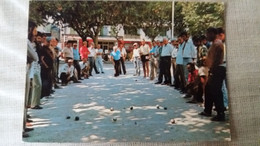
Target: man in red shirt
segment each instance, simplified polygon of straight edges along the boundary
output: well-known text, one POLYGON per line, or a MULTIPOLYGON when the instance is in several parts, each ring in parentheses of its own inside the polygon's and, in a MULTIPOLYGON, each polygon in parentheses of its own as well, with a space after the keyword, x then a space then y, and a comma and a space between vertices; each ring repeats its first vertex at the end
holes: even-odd
POLYGON ((198 85, 197 81, 198 75, 198 71, 195 67, 195 64, 193 63, 188 63, 187 65, 187 69, 189 73, 188 76, 188 81, 186 87, 187 94, 183 97, 185 98, 189 98, 193 96, 193 98, 195 98, 194 96, 198 95, 197 94, 197 89, 198 85))
POLYGON ((87 61, 89 53, 90 53, 87 47, 87 41, 85 41, 84 40, 83 45, 80 49, 79 51, 80 51, 81 60, 86 61, 87 61))

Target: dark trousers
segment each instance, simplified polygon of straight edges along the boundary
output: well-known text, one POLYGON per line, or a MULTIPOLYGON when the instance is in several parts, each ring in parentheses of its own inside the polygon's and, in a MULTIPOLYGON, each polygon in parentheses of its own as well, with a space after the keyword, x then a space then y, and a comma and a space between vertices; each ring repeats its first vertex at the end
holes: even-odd
POLYGON ((74 82, 78 80, 73 76, 68 79, 69 75, 65 73, 61 73, 60 78, 62 82, 62 84, 65 83, 66 84, 70 81, 74 81, 74 82))
POLYGON ((216 108, 216 112, 217 110, 218 115, 224 114, 224 109, 223 96, 222 87, 223 81, 225 77, 226 73, 226 71, 224 67, 219 67, 213 71, 212 75, 210 75, 205 88, 205 101, 204 105, 205 107, 204 112, 211 114, 213 105, 213 102, 216 108))
POLYGON ((185 90, 186 83, 184 75, 184 66, 180 64, 177 64, 176 66, 175 79, 175 83, 176 87, 182 89, 180 90, 185 90))
POLYGON ((95 64, 94 59, 94 57, 88 57, 89 64, 90 66, 89 75, 92 75, 92 71, 95 64))
POLYGON ((158 82, 162 82, 163 78, 163 75, 165 79, 164 83, 167 84, 171 84, 171 75, 170 71, 171 63, 171 56, 163 56, 165 57, 160 57, 160 66, 159 64, 160 71, 158 79, 158 82))
POLYGON ((202 99, 203 93, 203 85, 200 81, 198 85, 198 90, 196 96, 195 95, 195 100, 199 102, 203 102, 203 97, 202 99))
POLYGON ((78 60, 74 60, 73 63, 74 63, 74 67, 75 67, 77 71, 77 76, 79 80, 81 77, 81 69, 79 63, 79 61, 78 60))
POLYGON ((42 91, 41 98, 47 96, 49 96, 51 94, 52 86, 52 70, 48 68, 47 69, 42 67, 41 70, 42 87, 42 91))
POLYGON ((119 76, 120 66, 120 60, 114 60, 114 64, 115 62, 114 66, 115 72, 115 76, 119 76))
POLYGON ((120 60, 119 74, 122 74, 121 69, 122 66, 123 72, 125 75, 126 73, 126 71, 125 64, 122 56, 120 59, 120 60))

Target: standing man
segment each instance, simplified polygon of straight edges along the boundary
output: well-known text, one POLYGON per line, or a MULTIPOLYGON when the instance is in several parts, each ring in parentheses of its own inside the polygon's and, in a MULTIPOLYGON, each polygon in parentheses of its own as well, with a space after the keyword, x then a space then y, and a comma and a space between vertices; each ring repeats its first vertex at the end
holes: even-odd
POLYGON ((122 42, 119 46, 119 49, 121 53, 120 58, 120 64, 121 64, 119 73, 122 74, 121 69, 121 65, 123 70, 124 76, 126 74, 125 61, 127 53, 125 47, 124 49, 124 45, 122 42))
POLYGON ((134 46, 133 53, 131 61, 133 61, 134 62, 135 72, 134 76, 140 76, 140 48, 139 50, 138 45, 139 44, 135 43, 132 45, 134 46))
POLYGON ((143 67, 144 77, 145 78, 149 76, 149 54, 150 48, 148 44, 146 44, 144 38, 141 42, 140 51, 141 59, 143 67))
POLYGON ((90 53, 87 47, 87 41, 84 41, 83 44, 84 45, 80 48, 79 52, 80 50, 80 55, 82 60, 86 62, 88 60, 88 56, 90 53))
POLYGON ((158 84, 162 83, 162 84, 163 85, 170 85, 171 83, 171 76, 170 72, 171 64, 171 58, 173 50, 173 48, 171 44, 168 44, 168 40, 169 39, 165 38, 163 40, 163 46, 161 51, 160 64, 160 71, 158 81, 156 84, 158 84), (164 75, 165 79, 164 83, 163 84, 162 82, 163 78, 164 75))
POLYGON ((119 76, 120 62, 120 55, 121 53, 118 47, 116 46, 114 46, 113 49, 114 50, 110 53, 111 57, 112 62, 113 61, 115 72, 114 76, 117 77, 119 76))
POLYGON ((177 79, 175 79, 176 65, 176 60, 178 49, 178 41, 175 39, 174 38, 171 42, 173 47, 172 57, 171 62, 172 60, 172 75, 174 79, 174 83, 171 85, 174 86, 175 84, 175 80, 177 79))
POLYGON ((72 51, 73 49, 73 59, 74 67, 76 68, 77 72, 77 76, 78 80, 83 80, 81 77, 81 69, 79 64, 80 58, 79 51, 77 47, 77 45, 75 42, 73 45, 72 51))
POLYGON ((183 93, 185 92, 186 80, 185 82, 184 71, 183 59, 182 52, 184 51, 182 51, 184 47, 184 43, 185 44, 182 37, 181 36, 180 34, 178 37, 178 40, 179 44, 176 58, 176 64, 175 81, 175 89, 180 89, 183 93))
POLYGON ((153 46, 154 47, 150 50, 149 54, 150 52, 150 64, 151 68, 150 75, 150 80, 154 80, 155 77, 157 77, 157 68, 158 70, 157 66, 158 67, 157 63, 158 63, 155 55, 156 53, 157 46, 155 41, 154 40, 152 44, 153 46))
POLYGON ((73 52, 71 48, 71 43, 66 42, 66 44, 65 42, 66 48, 65 46, 62 52, 63 56, 63 57, 65 60, 66 63, 69 59, 73 59, 73 52))
POLYGON ((193 63, 194 61, 197 57, 197 52, 193 43, 191 39, 189 39, 189 36, 187 32, 183 32, 181 35, 184 41, 184 46, 182 52, 183 59, 184 71, 185 80, 187 81, 188 77, 188 73, 189 73, 186 67, 188 63, 193 63))
MULTIPOLYGON (((89 75, 92 76, 92 71, 94 67, 95 63, 96 51, 94 47, 94 43, 91 43, 88 49, 88 51, 91 53, 88 55, 88 59, 90 66, 90 70, 89 75)), ((96 74, 99 74, 98 70, 97 72, 96 70, 96 74)))
POLYGON ((96 59, 95 63, 96 61, 96 66, 99 73, 100 71, 103 75, 104 72, 103 67, 103 58, 102 60, 103 49, 102 49, 100 44, 97 45, 96 54, 96 59))

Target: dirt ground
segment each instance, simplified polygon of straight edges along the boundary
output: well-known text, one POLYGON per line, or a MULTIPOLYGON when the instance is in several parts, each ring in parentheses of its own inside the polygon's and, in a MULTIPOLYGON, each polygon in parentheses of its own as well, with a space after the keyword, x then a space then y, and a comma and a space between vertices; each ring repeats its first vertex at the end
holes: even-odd
POLYGON ((114 70, 112 64, 105 64, 105 74, 98 74, 93 73, 93 77, 84 80, 79 84, 72 83, 67 86, 57 89, 52 98, 46 99, 41 99, 43 110, 29 110, 29 113, 32 117, 34 130, 29 133, 30 137, 23 140, 26 142, 91 142, 97 143, 104 142, 162 142, 205 141, 226 141, 230 140, 230 133, 228 112, 226 112, 226 122, 212 122, 209 117, 203 117, 198 115, 204 108, 196 104, 190 104, 186 103, 187 99, 182 98, 180 93, 172 87, 161 85, 155 85, 154 82, 146 78, 133 76, 134 71, 133 64, 127 62, 127 74, 115 78, 113 75, 114 70), (79 120, 75 121, 75 116, 79 116, 79 120), (174 118, 175 124, 171 123, 174 118))

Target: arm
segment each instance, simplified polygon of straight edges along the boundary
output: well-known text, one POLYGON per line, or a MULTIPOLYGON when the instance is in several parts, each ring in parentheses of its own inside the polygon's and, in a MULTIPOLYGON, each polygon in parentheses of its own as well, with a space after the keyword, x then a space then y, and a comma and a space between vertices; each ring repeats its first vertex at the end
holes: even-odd
POLYGON ((41 56, 41 60, 42 64, 46 67, 44 68, 48 68, 48 66, 44 60, 44 56, 41 56))

